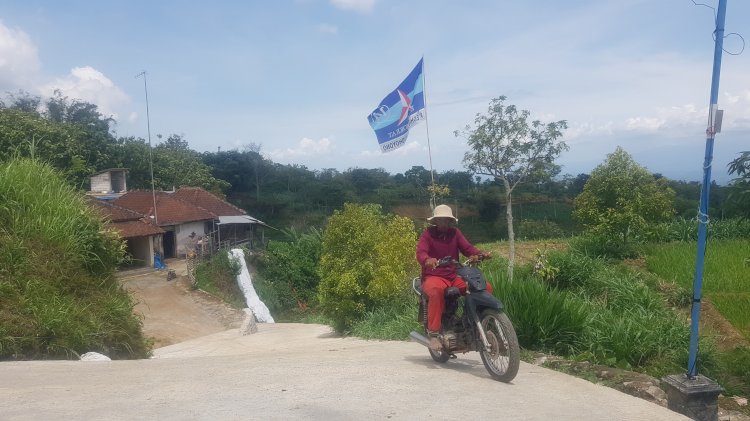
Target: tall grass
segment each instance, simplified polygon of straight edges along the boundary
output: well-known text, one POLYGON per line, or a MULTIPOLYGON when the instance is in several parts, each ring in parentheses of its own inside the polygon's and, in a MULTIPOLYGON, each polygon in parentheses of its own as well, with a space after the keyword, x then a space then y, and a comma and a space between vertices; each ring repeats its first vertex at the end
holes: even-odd
POLYGON ((65 182, 63 178, 47 165, 29 159, 19 159, 0 165, 0 359, 69 358, 88 351, 101 352, 113 358, 143 357, 148 355, 150 346, 142 335, 141 322, 133 313, 134 302, 113 277, 115 266, 122 256, 124 244, 105 228, 104 222, 87 206, 84 198, 65 182))
POLYGON ((377 308, 367 312, 362 320, 357 321, 352 327, 351 334, 360 337, 367 339, 402 340, 408 340, 410 331, 422 331, 422 325, 417 319, 418 309, 416 296, 412 296, 414 295, 396 300, 389 305, 377 308))
POLYGON ((506 305, 507 311, 516 327, 522 346, 579 358, 585 358, 599 363, 636 368, 659 373, 678 368, 685 361, 689 335, 687 323, 668 310, 661 295, 651 289, 641 275, 574 251, 548 253, 546 264, 554 268, 555 276, 545 282, 535 277, 530 270, 522 271, 514 282, 508 282, 502 270, 485 271, 495 287, 496 293, 506 305))
POLYGON ((0 166, 0 226, 21 238, 41 238, 54 245, 69 259, 75 259, 95 274, 104 274, 111 273, 112 269, 123 257, 123 248, 115 233, 106 230, 100 218, 92 212, 87 212, 85 198, 79 194, 51 167, 29 159, 19 159, 0 166))

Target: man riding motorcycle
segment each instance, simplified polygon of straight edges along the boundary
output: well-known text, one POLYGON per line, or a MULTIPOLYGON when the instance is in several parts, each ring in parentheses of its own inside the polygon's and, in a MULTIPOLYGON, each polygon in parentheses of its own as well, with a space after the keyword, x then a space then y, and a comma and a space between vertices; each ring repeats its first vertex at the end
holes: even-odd
MULTIPOLYGON (((428 299, 427 313, 428 317, 427 329, 431 349, 439 352, 443 347, 438 337, 441 329, 441 319, 445 304, 445 290, 450 287, 456 287, 462 295, 466 293, 466 284, 456 273, 455 265, 438 266, 438 259, 449 256, 455 260, 459 260, 459 252, 473 260, 490 257, 490 253, 483 253, 469 242, 455 225, 458 220, 453 215, 451 208, 446 205, 435 206, 432 217, 427 219, 432 225, 423 231, 419 239, 416 250, 416 257, 422 268, 422 288, 428 299)), ((487 284, 488 293, 492 293, 492 286, 487 284)))

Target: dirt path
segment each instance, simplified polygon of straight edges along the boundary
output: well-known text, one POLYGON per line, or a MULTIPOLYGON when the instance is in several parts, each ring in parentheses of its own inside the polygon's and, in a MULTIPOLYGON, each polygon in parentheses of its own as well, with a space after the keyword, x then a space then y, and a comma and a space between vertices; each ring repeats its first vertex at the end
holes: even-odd
POLYGON ((158 348, 230 329, 239 327, 245 315, 243 311, 234 309, 221 301, 201 291, 192 290, 186 275, 185 260, 167 260, 168 267, 176 271, 177 280, 167 281, 167 272, 143 269, 121 272, 118 276, 123 286, 132 293, 138 303, 135 308, 136 312, 142 315, 144 323, 143 330, 146 335, 154 340, 154 348, 158 348))

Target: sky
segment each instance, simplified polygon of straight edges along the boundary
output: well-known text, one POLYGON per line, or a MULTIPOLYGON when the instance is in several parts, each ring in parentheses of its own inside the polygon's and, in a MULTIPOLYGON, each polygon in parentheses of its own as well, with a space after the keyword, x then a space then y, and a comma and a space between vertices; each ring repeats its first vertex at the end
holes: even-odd
MULTIPOLYGON (((620 145, 648 170, 679 180, 702 180, 714 49, 713 30, 717 0, 702 0, 702 6, 691 0, 583 0, 471 1, 425 0, 130 1, 82 1, 0 0, 0 93, 25 91, 48 98, 56 88, 68 97, 97 104, 101 113, 116 118, 115 135, 148 138, 145 80, 135 76, 145 70, 152 144, 173 133, 182 135, 198 151, 241 149, 255 143, 273 162, 303 165, 310 169, 382 168, 394 174, 419 165, 439 172, 461 169, 467 141, 453 133, 471 124, 478 113, 486 113, 490 100, 505 94, 508 103, 529 111, 532 119, 547 122, 566 120, 569 126, 562 138, 570 148, 558 158, 563 174, 589 173, 620 145), (366 118, 424 56, 427 121, 413 127, 405 147, 382 154, 366 118)), ((726 24, 724 43, 718 105, 724 112, 722 132, 717 135, 713 151, 712 180, 728 183, 727 163, 750 148, 750 48, 743 50, 750 39, 750 0, 728 0, 726 24)))

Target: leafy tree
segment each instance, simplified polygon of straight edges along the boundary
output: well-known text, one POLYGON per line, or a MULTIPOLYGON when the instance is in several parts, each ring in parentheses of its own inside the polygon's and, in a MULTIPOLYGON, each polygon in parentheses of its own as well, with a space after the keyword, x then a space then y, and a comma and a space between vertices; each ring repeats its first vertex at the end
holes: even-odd
POLYGON ((476 174, 490 176, 503 183, 505 199, 509 242, 509 264, 508 269, 509 279, 512 279, 515 253, 512 206, 512 194, 516 186, 530 178, 538 180, 548 178, 560 170, 553 162, 567 146, 564 141, 558 141, 567 125, 565 120, 545 124, 538 120, 528 122, 530 112, 526 110, 518 110, 515 105, 505 105, 505 95, 491 100, 487 115, 477 114, 474 128, 467 125, 463 131, 456 131, 455 136, 463 136, 467 139, 470 150, 465 154, 463 162, 466 168, 476 174))
POLYGON ((88 152, 84 146, 84 134, 78 127, 50 122, 36 113, 32 113, 12 108, 0 109, 0 161, 6 160, 15 155, 26 157, 32 156, 53 166, 63 172, 69 182, 79 185, 85 177, 89 175, 92 170, 87 158, 88 152))
POLYGON ((24 91, 20 90, 14 94, 12 93, 8 95, 9 97, 8 108, 24 112, 38 115, 41 102, 41 97, 39 96, 32 95, 24 91))
POLYGON ((379 204, 354 204, 346 203, 343 210, 337 210, 329 220, 323 236, 322 253, 319 269, 321 278, 318 293, 319 302, 323 312, 333 319, 335 329, 339 332, 347 332, 354 322, 375 306, 392 300, 403 294, 408 287, 407 277, 418 269, 414 256, 417 238, 413 223, 408 218, 383 214, 379 204))
POLYGON ((667 186, 667 180, 663 178, 655 179, 649 171, 635 162, 631 156, 618 146, 613 153, 608 155, 604 163, 594 169, 584 187, 583 191, 575 200, 574 218, 585 226, 587 230, 616 244, 627 246, 627 244, 643 233, 649 223, 665 221, 672 217, 674 213, 673 207, 674 191, 667 186))
POLYGON ((731 184, 731 189, 729 198, 741 211, 741 215, 745 218, 750 218, 750 151, 744 151, 739 154, 740 156, 728 164, 729 174, 736 174, 738 177, 733 180, 731 184))
POLYGON ((210 168, 203 163, 199 153, 189 148, 188 142, 180 135, 172 134, 162 143, 153 148, 153 166, 156 188, 169 189, 173 187, 188 186, 201 187, 223 197, 223 191, 229 187, 229 183, 223 180, 219 180, 212 176, 210 168))
POLYGON ((2 135, 0 145, 5 153, 20 153, 24 155, 32 154, 39 159, 49 163, 64 173, 67 179, 79 188, 83 188, 94 171, 112 166, 117 142, 110 130, 115 120, 100 115, 96 105, 77 100, 70 100, 58 91, 42 105, 41 98, 22 92, 10 95, 8 108, 0 109, 0 131, 2 135))

